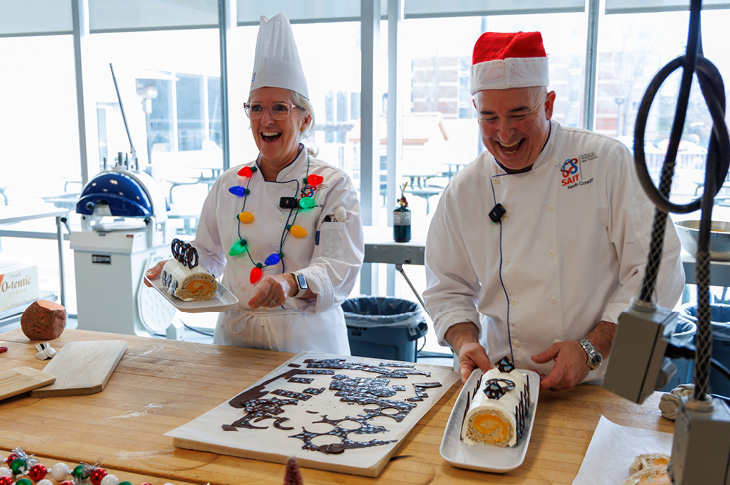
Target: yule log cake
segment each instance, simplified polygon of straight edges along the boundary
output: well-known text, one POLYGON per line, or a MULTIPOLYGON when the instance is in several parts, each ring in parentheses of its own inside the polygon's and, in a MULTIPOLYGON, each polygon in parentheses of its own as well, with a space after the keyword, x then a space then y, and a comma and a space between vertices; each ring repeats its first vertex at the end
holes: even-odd
POLYGON ((162 282, 170 295, 185 301, 203 301, 213 299, 216 295, 218 285, 214 277, 206 270, 198 265, 198 256, 197 251, 193 246, 178 239, 174 239, 171 246, 173 257, 164 264, 161 276, 162 282))
POLYGON ((462 438, 468 445, 485 444, 504 447, 517 445, 523 434, 528 413, 530 401, 528 377, 516 369, 505 356, 496 364, 496 368, 492 368, 481 377, 477 384, 462 426, 462 438))

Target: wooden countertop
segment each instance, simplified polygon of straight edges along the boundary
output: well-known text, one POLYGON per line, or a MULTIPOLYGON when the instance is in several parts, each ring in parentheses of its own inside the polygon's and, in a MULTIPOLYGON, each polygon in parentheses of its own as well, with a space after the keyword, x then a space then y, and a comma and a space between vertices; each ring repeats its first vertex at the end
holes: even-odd
MULTIPOLYGON (((50 344, 58 350, 70 341, 124 339, 129 347, 102 393, 85 396, 31 398, 27 393, 0 401, 0 455, 6 456, 13 448, 22 447, 27 453, 69 463, 100 461, 122 480, 143 476, 154 485, 171 482, 177 485, 196 484, 282 483, 285 465, 203 452, 174 448, 170 437, 164 434, 217 406, 263 377, 294 354, 69 329, 50 344)), ((576 476, 601 414, 617 424, 673 433, 674 423, 661 417, 658 405, 660 393, 655 393, 641 407, 596 386, 582 386, 566 392, 541 392, 531 439, 525 460, 521 467, 507 474, 495 474, 454 468, 441 458, 439 449, 446 423, 461 386, 457 382, 413 429, 379 477, 375 479, 320 470, 301 468, 305 484, 373 483, 434 484, 482 483, 570 484, 576 476)), ((0 355, 0 372, 23 365, 42 370, 47 363, 36 359, 34 345, 17 329, 0 334, 0 344, 8 347, 9 351, 0 355)))

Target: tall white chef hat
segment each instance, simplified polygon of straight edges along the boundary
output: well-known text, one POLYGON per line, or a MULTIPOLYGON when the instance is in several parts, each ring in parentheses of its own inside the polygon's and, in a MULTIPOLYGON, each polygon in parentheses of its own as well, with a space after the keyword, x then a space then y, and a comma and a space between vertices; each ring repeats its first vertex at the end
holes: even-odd
POLYGON ((269 19, 261 15, 255 55, 250 91, 262 87, 275 87, 289 89, 309 98, 307 84, 289 20, 282 14, 278 14, 269 19))

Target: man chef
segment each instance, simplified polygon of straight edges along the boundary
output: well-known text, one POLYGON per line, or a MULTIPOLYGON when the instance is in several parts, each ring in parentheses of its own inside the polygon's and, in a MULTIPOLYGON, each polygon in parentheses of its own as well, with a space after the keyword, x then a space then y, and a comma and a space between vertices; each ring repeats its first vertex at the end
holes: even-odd
MULTIPOLYGON (((628 308, 643 279, 655 208, 645 195, 636 176, 631 153, 622 143, 603 135, 563 126, 552 119, 555 91, 548 91, 548 62, 540 32, 494 33, 486 32, 475 43, 471 73, 471 89, 482 141, 487 149, 455 177, 443 193, 429 229, 425 256, 427 288, 423 296, 441 344, 451 346, 458 361, 458 370, 464 382, 476 367, 485 371, 506 354, 518 368, 533 369, 540 373, 542 389, 566 390, 580 383, 601 379, 614 336, 619 314, 628 308)), ((656 288, 657 304, 671 309, 679 299, 684 283, 678 236, 671 222, 667 227, 662 260, 656 288)))

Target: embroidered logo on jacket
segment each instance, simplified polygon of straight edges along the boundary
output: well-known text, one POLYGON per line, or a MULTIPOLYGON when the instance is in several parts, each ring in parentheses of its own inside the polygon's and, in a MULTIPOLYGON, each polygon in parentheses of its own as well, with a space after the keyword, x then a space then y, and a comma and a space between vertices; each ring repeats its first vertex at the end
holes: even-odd
POLYGON ((584 181, 582 170, 582 164, 588 162, 597 158, 596 153, 592 152, 590 153, 581 155, 576 158, 571 158, 565 159, 560 169, 562 177, 561 181, 561 185, 570 189, 589 184, 593 182, 593 178, 584 181))

